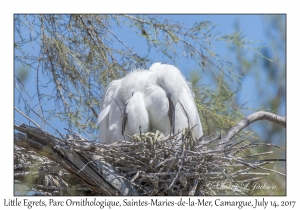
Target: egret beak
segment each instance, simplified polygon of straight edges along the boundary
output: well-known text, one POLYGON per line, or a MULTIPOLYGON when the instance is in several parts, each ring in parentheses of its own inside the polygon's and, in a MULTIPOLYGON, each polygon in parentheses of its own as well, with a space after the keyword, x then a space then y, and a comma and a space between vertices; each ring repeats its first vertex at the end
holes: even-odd
POLYGON ((123 137, 124 135, 124 133, 127 121, 127 118, 126 107, 123 112, 122 127, 122 132, 121 130, 123 137))
POLYGON ((171 99, 171 94, 169 93, 167 93, 167 97, 169 102, 169 109, 168 113, 170 124, 170 129, 173 135, 175 132, 175 108, 173 103, 171 99))

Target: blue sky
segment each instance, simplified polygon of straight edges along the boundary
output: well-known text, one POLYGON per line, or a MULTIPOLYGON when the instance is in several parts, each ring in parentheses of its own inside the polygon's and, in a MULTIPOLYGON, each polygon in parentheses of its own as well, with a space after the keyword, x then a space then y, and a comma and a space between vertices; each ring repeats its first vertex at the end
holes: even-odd
MULTIPOLYGON (((258 15, 167 15, 163 17, 169 18, 175 21, 181 22, 191 27, 195 22, 199 22, 208 20, 219 25, 215 28, 215 32, 220 32, 222 35, 232 33, 236 30, 234 26, 238 21, 239 25, 239 30, 243 36, 247 37, 249 40, 260 41, 253 46, 269 45, 270 41, 268 36, 266 36, 262 22, 263 21, 262 16, 258 15)), ((244 89, 237 96, 239 102, 241 103, 249 101, 248 106, 253 108, 268 107, 268 104, 262 104, 263 102, 257 99, 257 94, 252 87, 258 80, 252 74, 243 80, 244 89)), ((129 29, 125 26, 122 26, 121 29, 113 29, 129 47, 133 47, 136 52, 141 54, 145 54, 145 49, 147 49, 147 45, 143 38, 136 36, 134 32, 129 29)), ((182 57, 177 63, 179 68, 188 79, 191 72, 197 70, 204 75, 203 79, 200 83, 207 84, 211 83, 207 77, 205 77, 206 72, 200 71, 196 64, 182 57)), ((222 43, 215 43, 214 48, 215 52, 226 58, 234 64, 235 62, 235 56, 229 49, 229 45, 222 43)), ((36 83, 35 79, 36 73, 34 70, 29 70, 29 76, 25 83, 25 86, 31 96, 35 95, 36 87, 36 83)), ((63 133, 67 133, 63 128, 68 127, 64 123, 57 119, 53 119, 50 123, 57 128, 63 133)), ((155 61, 162 61, 162 57, 154 51, 152 51, 149 56, 155 61)), ((26 45, 25 48, 29 52, 34 54, 37 50, 38 46, 26 45)), ((24 122, 28 121, 15 111, 15 118, 24 122)), ((285 115, 285 101, 277 114, 285 115)), ((40 119, 33 114, 31 118, 39 124, 42 124, 40 119)), ((248 51, 250 59, 254 60, 257 55, 248 51)), ((20 63, 15 63, 15 72, 20 69, 20 63)), ((53 87, 50 83, 49 88, 49 94, 53 94, 53 87)), ((31 103, 32 106, 38 104, 36 97, 31 103)), ((53 109, 53 104, 49 103, 45 108, 53 109)), ((15 91, 15 100, 18 96, 17 90, 15 91)), ((250 114, 252 111, 246 111, 245 115, 250 114)), ((48 132, 52 133, 54 132, 50 127, 48 132)), ((271 93, 274 88, 268 87, 271 93)), ((265 78, 259 78, 263 82, 265 78)), ((29 33, 24 30, 24 34, 29 33)))

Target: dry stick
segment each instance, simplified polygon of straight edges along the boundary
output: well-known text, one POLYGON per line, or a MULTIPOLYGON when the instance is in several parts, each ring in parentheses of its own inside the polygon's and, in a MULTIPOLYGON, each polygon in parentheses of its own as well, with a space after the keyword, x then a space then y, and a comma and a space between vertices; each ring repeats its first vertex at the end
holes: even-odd
POLYGON ((132 183, 136 180, 134 179, 137 179, 139 177, 140 171, 138 171, 134 177, 133 176, 132 180, 129 181, 132 183))
MULTIPOLYGON (((84 165, 77 173, 80 173, 89 164, 96 160, 95 160, 90 161, 84 165)), ((96 159, 97 160, 97 159, 96 159)))
POLYGON ((120 153, 124 156, 130 159, 132 159, 132 160, 137 162, 145 166, 146 165, 148 165, 138 160, 137 159, 127 155, 122 151, 118 149, 114 148, 111 148, 114 150, 120 153))
POLYGON ((260 161, 286 161, 286 159, 263 159, 261 160, 257 160, 260 161))
POLYGON ((254 132, 250 131, 246 131, 246 132, 236 137, 232 138, 232 140, 234 140, 242 137, 254 132))
POLYGON ((285 174, 278 172, 274 170, 265 168, 260 166, 258 166, 258 168, 268 171, 270 171, 278 174, 283 176, 287 176, 285 174))
POLYGON ((228 147, 231 145, 227 143, 232 142, 237 138, 231 138, 227 141, 223 141, 223 138, 221 138, 220 141, 221 142, 215 145, 214 146, 214 147, 222 145, 226 145, 223 147, 228 147))
POLYGON ((172 160, 176 158, 177 157, 173 157, 166 159, 155 166, 154 168, 156 168, 156 169, 167 162, 172 160))
POLYGON ((223 137, 221 141, 223 142, 227 142, 234 136, 238 133, 244 128, 251 124, 252 123, 259 120, 267 120, 282 126, 285 127, 286 127, 286 118, 284 117, 278 116, 278 115, 263 111, 259 111, 252 114, 243 119, 233 127, 231 128, 227 134, 223 137))
POLYGON ((200 180, 198 177, 195 181, 194 179, 194 183, 192 189, 190 190, 188 195, 190 196, 194 196, 196 190, 199 182, 200 180))
POLYGON ((241 182, 241 183, 245 182, 249 182, 258 180, 262 178, 263 177, 254 177, 256 178, 247 179, 238 181, 234 181, 237 183, 241 182))
POLYGON ((178 131, 178 133, 173 135, 174 136, 170 135, 169 135, 161 139, 159 142, 163 144, 164 143, 168 141, 169 139, 170 141, 170 149, 174 149, 174 147, 180 140, 180 138, 176 140, 176 137, 183 131, 178 131), (174 139, 174 141, 172 144, 171 140, 174 139))
MULTIPOLYGON (((238 175, 243 173, 241 172, 250 173, 256 173, 254 172, 247 172, 249 171, 253 168, 249 167, 248 168, 237 171, 231 174, 233 176, 238 175)), ((258 167, 262 165, 266 165, 267 163, 268 162, 265 162, 257 164, 254 166, 258 167)))
POLYGON ((180 101, 178 99, 178 101, 183 109, 187 118, 188 125, 188 129, 190 127, 189 118, 187 113, 184 107, 180 101))
POLYGON ((271 154, 274 152, 272 151, 267 151, 269 152, 264 152, 256 154, 254 154, 241 157, 243 158, 247 158, 257 156, 267 155, 265 154, 269 155, 267 154, 271 154))
POLYGON ((275 145, 271 143, 260 143, 253 145, 256 146, 262 146, 260 145, 267 146, 272 146, 283 150, 286 151, 286 149, 275 145))
POLYGON ((63 129, 68 130, 66 131, 70 132, 76 135, 81 138, 83 139, 81 140, 72 140, 75 141, 90 141, 88 140, 78 133, 75 132, 69 129, 65 128, 63 129))
POLYGON ((18 109, 15 107, 13 108, 26 118, 34 124, 39 128, 41 129, 41 127, 35 122, 30 118, 18 109))
POLYGON ((143 146, 143 150, 147 149, 146 148, 143 141, 141 129, 141 126, 139 126, 140 136, 141 142, 143 146))
POLYGON ((34 112, 33 113, 37 115, 42 121, 43 119, 43 123, 44 122, 54 129, 57 133, 58 131, 58 134, 63 138, 61 139, 65 139, 64 135, 61 133, 49 123, 38 114, 32 109, 30 110, 34 112))
POLYGON ((219 135, 210 140, 206 142, 201 143, 201 145, 205 145, 217 140, 220 140, 221 138, 221 134, 219 134, 219 135))
MULTIPOLYGON (((182 103, 178 100, 178 102, 179 102, 181 106, 184 111, 187 118, 188 128, 189 131, 187 132, 191 132, 192 128, 190 129, 189 117, 188 116, 187 112, 184 107, 182 103)), ((195 126, 197 125, 193 126, 193 129, 195 126)))
POLYGON ((252 145, 256 146, 255 145, 255 143, 259 142, 261 140, 256 140, 256 141, 248 143, 249 144, 243 145, 237 149, 241 149, 239 150, 248 148, 252 145))
POLYGON ((184 160, 185 145, 185 141, 184 143, 186 136, 183 136, 182 143, 182 152, 181 163, 179 167, 178 171, 175 177, 172 182, 168 188, 166 188, 166 191, 171 189, 171 188, 175 182, 175 180, 176 180, 178 176, 181 171, 184 160))
MULTIPOLYGON (((236 143, 232 145, 230 145, 228 149, 230 149, 234 148, 234 146, 237 150, 238 149, 242 148, 240 146, 239 148, 235 147, 235 145, 236 146, 246 141, 244 138, 243 140, 241 140, 236 143)), ((233 151, 232 149, 231 151, 233 151)))

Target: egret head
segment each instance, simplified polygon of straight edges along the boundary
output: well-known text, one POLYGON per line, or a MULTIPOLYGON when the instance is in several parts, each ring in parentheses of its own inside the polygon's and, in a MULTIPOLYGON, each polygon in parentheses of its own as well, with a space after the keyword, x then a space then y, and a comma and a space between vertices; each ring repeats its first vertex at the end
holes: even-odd
POLYGON ((121 87, 121 97, 124 102, 126 102, 129 98, 133 96, 133 93, 138 92, 143 92, 149 82, 149 80, 150 72, 146 70, 136 70, 131 72, 123 79, 121 87))
POLYGON ((153 74, 153 76, 156 80, 157 85, 161 86, 166 92, 166 94, 170 93, 170 97, 175 106, 175 104, 177 104, 179 96, 185 83, 185 81, 179 69, 171 65, 164 64, 158 63, 154 63, 149 69, 153 74))

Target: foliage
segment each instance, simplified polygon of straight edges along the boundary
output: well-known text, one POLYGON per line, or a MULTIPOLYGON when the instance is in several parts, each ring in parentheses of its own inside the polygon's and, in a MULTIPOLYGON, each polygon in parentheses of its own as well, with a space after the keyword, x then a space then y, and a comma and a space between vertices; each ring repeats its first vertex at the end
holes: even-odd
MULTIPOLYGON (((253 95, 256 96, 255 101, 255 108, 251 103, 245 104, 236 100, 240 107, 243 113, 253 112, 259 110, 265 110, 282 116, 286 116, 286 30, 285 15, 270 15, 266 16, 262 16, 262 22, 266 36, 269 37, 269 43, 262 43, 262 45, 268 45, 260 51, 267 57, 272 58, 272 60, 261 57, 252 57, 239 46, 230 46, 234 56, 236 57, 236 72, 244 77, 246 74, 250 78, 254 78, 255 83, 252 87, 253 95)), ((251 140, 262 140, 266 143, 272 143, 285 148, 286 146, 286 129, 280 126, 268 123, 257 122, 248 128, 255 131, 255 132, 251 140)), ((268 178, 262 180, 263 182, 281 187, 280 191, 284 191, 286 182, 285 177, 273 175, 273 179, 268 178)), ((285 173, 286 166, 286 162, 279 162, 274 166, 268 166, 269 169, 276 169, 285 173)), ((274 153, 270 156, 272 158, 285 157, 286 155, 285 151, 275 149, 274 153)), ((238 20, 235 25, 236 32, 240 29, 238 20)), ((263 147, 258 151, 268 151, 268 148, 263 147)), ((241 85, 245 82, 242 78, 241 85)))

